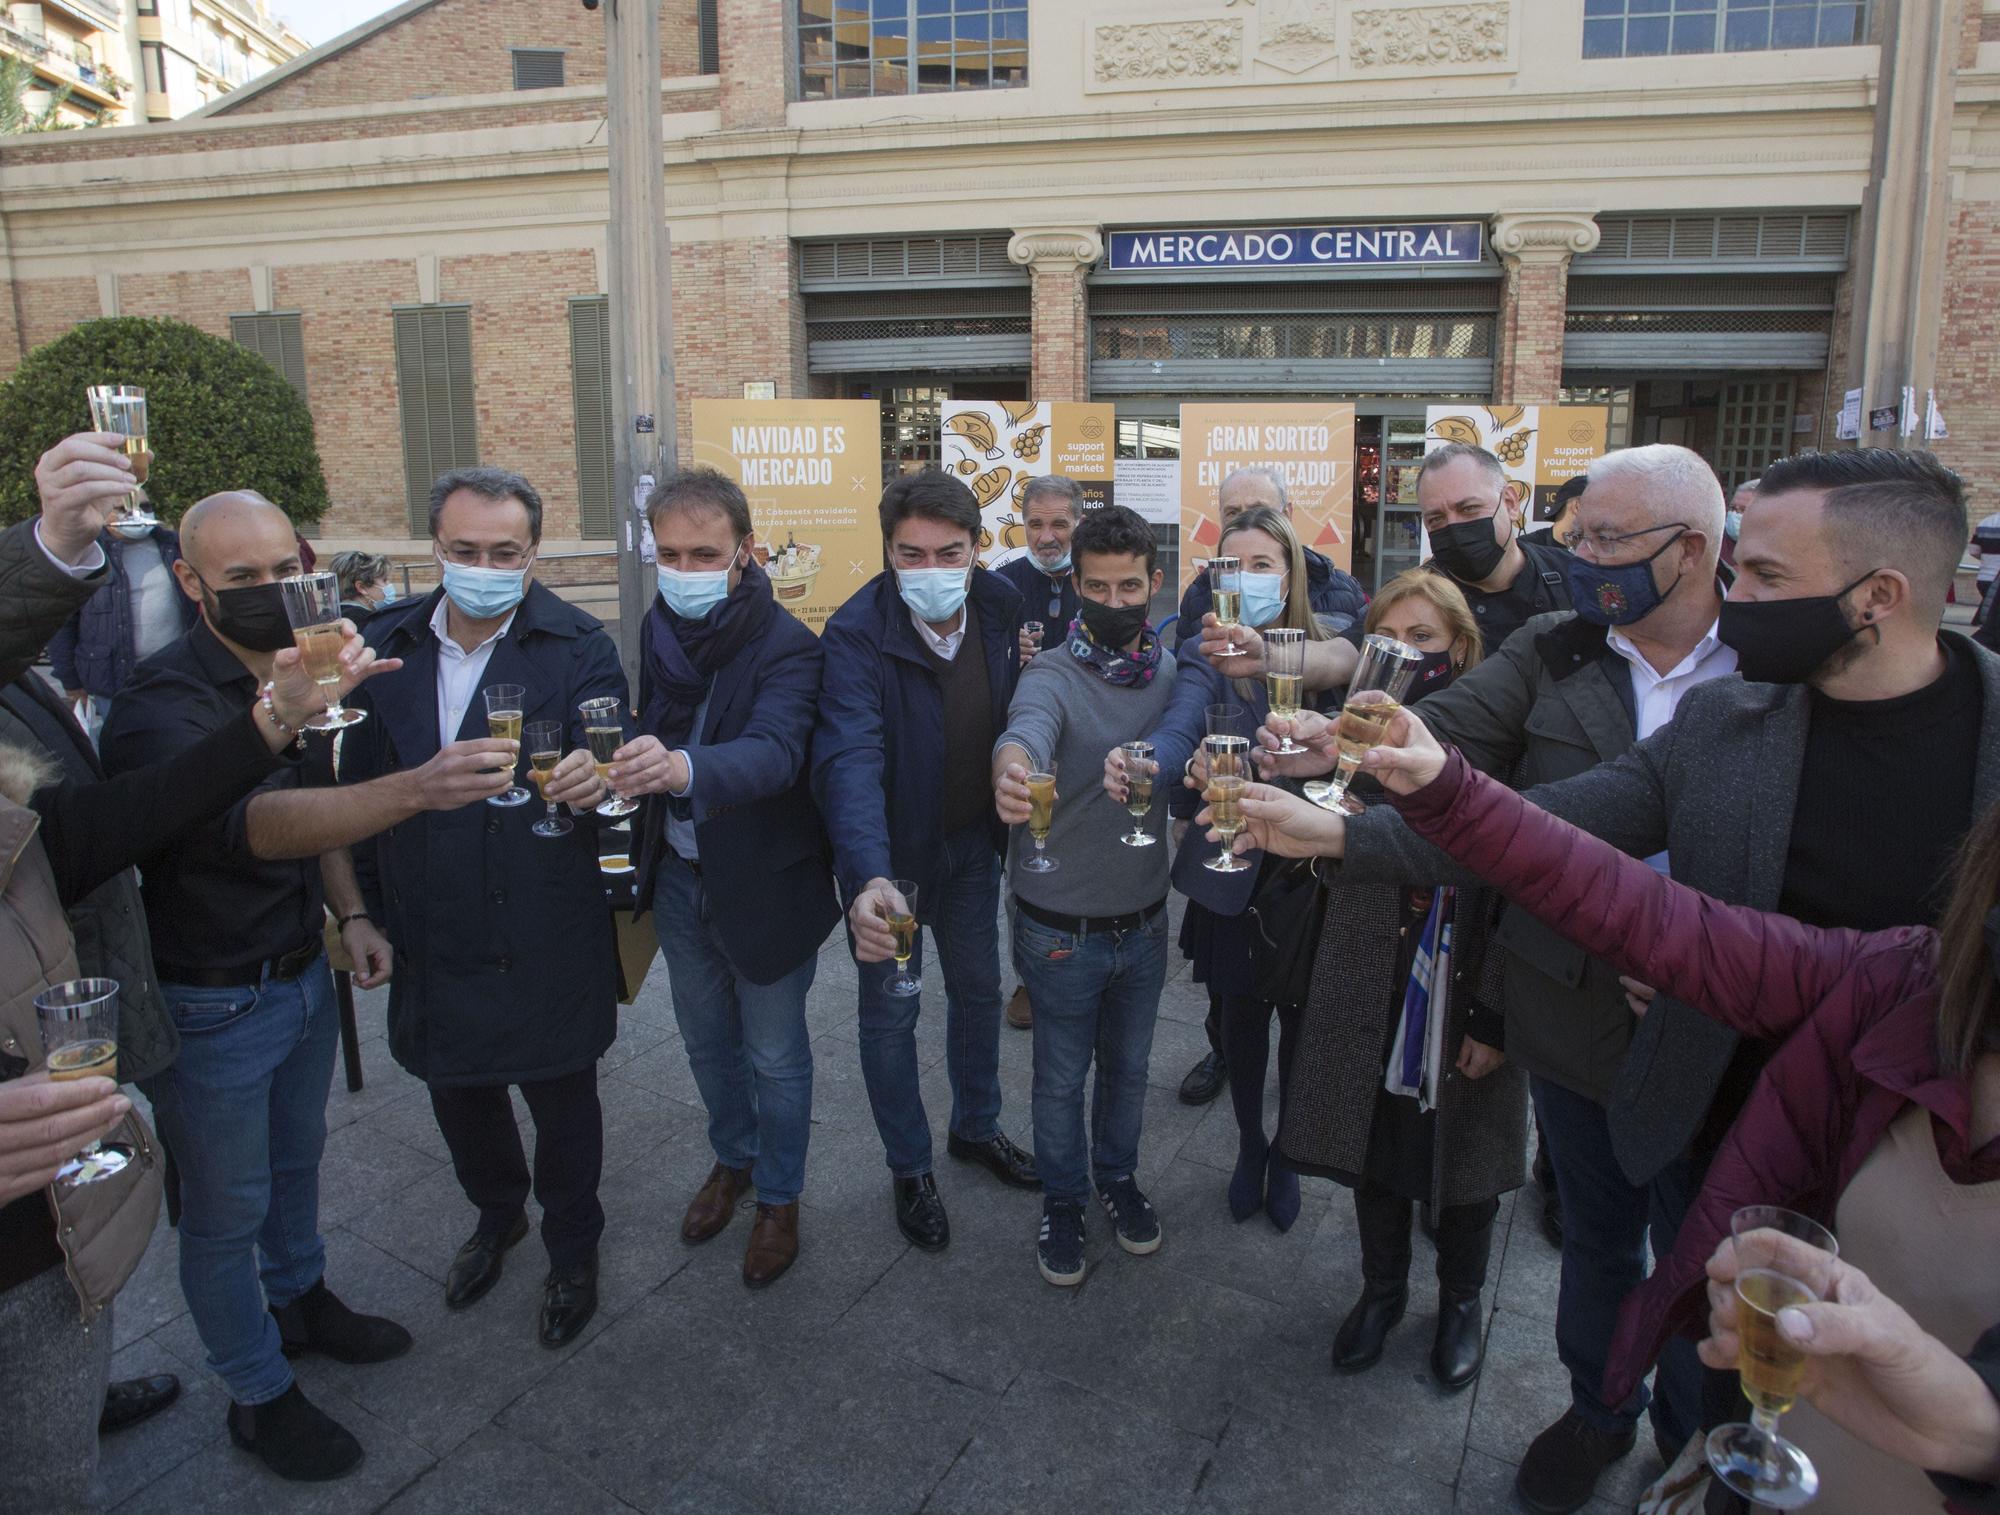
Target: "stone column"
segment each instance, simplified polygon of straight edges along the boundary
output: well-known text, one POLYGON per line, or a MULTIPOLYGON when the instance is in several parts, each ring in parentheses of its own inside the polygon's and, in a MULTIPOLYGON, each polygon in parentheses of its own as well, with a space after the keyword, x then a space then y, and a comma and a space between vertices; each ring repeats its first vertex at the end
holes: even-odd
POLYGON ((1560 396, 1568 269, 1572 256, 1595 248, 1601 235, 1591 212, 1570 210, 1504 212, 1493 219, 1492 244, 1503 260, 1504 278, 1497 322, 1493 393, 1496 400, 1512 403, 1555 402, 1560 396))
POLYGON ((1102 237, 1096 227, 1035 227, 1014 232, 1007 249, 1010 260, 1031 270, 1032 350, 1031 399, 1053 401, 1088 400, 1090 351, 1086 271, 1103 253, 1102 237))
POLYGON ((723 130, 782 128, 786 122, 786 105, 795 90, 794 54, 788 18, 795 8, 768 0, 717 0, 718 61, 721 81, 720 108, 723 130))

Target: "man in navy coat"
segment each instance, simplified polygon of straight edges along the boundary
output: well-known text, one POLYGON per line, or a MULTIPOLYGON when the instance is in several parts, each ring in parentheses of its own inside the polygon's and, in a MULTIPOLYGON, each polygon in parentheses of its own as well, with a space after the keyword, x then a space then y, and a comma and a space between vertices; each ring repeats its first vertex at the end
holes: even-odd
MULTIPOLYGON (((976 562, 979 506, 968 488, 949 473, 927 471, 894 479, 879 503, 888 569, 857 591, 829 620, 823 635, 824 672, 813 758, 813 789, 829 829, 859 975, 861 1065, 892 1176, 897 1224, 914 1245, 936 1251, 949 1243, 949 1223, 932 1175, 932 1141, 920 1090, 914 1031, 921 996, 889 992, 895 942, 885 917, 913 906, 918 927, 928 927, 942 962, 947 1002, 947 1070, 952 1093, 948 1151, 1019 1187, 1039 1187, 1032 1157, 1000 1131, 998 911, 1003 830, 990 803, 990 758, 1018 677, 1017 592, 976 562), (908 902, 893 881, 914 882, 918 897, 908 902)), ((921 973, 921 929, 908 963, 921 973)))
POLYGON ((812 1050, 804 1013, 820 947, 841 915, 832 882, 830 848, 809 789, 807 761, 821 685, 821 649, 817 638, 778 602, 757 560, 750 508, 740 487, 721 473, 698 468, 670 475, 653 489, 646 506, 657 549, 657 595, 643 624, 639 736, 616 753, 611 777, 621 795, 653 794, 641 826, 637 908, 650 907, 668 971, 676 1019, 708 1116, 714 1167, 686 1210, 680 1233, 687 1244, 706 1242, 726 1228, 744 1191, 754 1186, 758 1209, 742 1263, 745 1285, 758 1289, 779 1277, 798 1255, 799 1207, 811 1121, 812 1050))

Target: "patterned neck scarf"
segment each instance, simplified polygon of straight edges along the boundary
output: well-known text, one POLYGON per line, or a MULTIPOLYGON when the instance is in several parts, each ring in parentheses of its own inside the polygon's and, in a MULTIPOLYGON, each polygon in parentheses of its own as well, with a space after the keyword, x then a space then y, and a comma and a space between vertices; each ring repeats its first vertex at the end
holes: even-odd
POLYGON ((1068 649, 1075 658, 1093 669, 1110 684, 1123 687, 1144 687, 1153 680, 1161 662, 1162 646, 1158 635, 1150 625, 1143 628, 1140 634, 1137 651, 1133 653, 1100 647, 1080 617, 1071 623, 1068 635, 1068 649))

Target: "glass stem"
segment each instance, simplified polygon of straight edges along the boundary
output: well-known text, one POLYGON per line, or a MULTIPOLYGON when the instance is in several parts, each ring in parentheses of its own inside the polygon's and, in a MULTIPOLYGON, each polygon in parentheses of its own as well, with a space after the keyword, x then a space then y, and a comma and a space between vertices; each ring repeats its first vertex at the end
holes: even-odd
POLYGON ((1779 1415, 1758 1406, 1752 1406, 1751 1424, 1759 1435, 1759 1482, 1767 1486, 1776 1486, 1782 1477, 1776 1455, 1779 1415))

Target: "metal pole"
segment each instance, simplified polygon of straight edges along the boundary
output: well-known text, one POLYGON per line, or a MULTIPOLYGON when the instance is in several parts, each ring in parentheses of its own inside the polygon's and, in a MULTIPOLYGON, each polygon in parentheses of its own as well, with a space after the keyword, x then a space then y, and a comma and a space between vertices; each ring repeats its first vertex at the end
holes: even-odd
POLYGON ((624 669, 636 702, 640 627, 654 592, 652 566, 641 557, 642 503, 647 480, 661 478, 676 465, 676 422, 672 360, 670 240, 665 226, 659 7, 648 0, 605 0, 609 212, 607 236, 616 526, 619 567, 619 642, 624 669))

